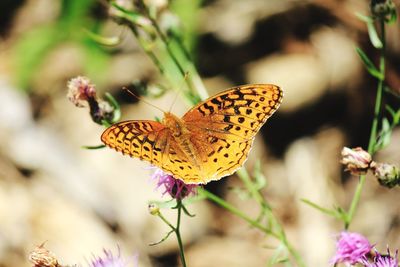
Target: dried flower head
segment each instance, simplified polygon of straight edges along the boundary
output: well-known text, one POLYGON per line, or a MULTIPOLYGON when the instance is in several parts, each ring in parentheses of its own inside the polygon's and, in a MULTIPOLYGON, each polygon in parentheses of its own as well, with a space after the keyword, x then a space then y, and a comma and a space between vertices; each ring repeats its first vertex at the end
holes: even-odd
POLYGON ((120 254, 120 250, 118 248, 118 255, 114 256, 110 250, 103 249, 103 253, 104 251, 104 256, 102 257, 97 257, 90 263, 90 267, 126 267, 130 266, 137 267, 138 265, 137 260, 137 256, 133 257, 129 260, 123 259, 120 254))
POLYGON ((371 165, 371 169, 381 185, 390 188, 400 184, 400 169, 395 166, 390 164, 384 163, 377 163, 373 162, 371 165))
POLYGON ((67 97, 75 106, 80 107, 89 107, 91 117, 93 121, 99 124, 103 124, 103 120, 109 123, 113 121, 115 109, 109 102, 96 98, 96 89, 94 84, 86 77, 79 76, 72 79, 68 82, 68 90, 67 97))
POLYGON ((152 179, 157 180, 157 188, 162 187, 164 187, 165 191, 164 189, 163 195, 167 193, 171 196, 176 199, 182 199, 186 197, 191 194, 195 194, 197 186, 198 185, 190 184, 186 184, 182 181, 178 179, 176 179, 171 175, 166 173, 159 169, 157 169, 154 173, 152 177, 152 179))
POLYGON ((388 253, 387 255, 381 255, 380 253, 376 252, 376 256, 374 257, 373 262, 371 262, 366 258, 368 257, 363 257, 363 258, 360 263, 361 263, 365 266, 363 267, 398 267, 398 251, 396 251, 395 255, 393 258, 390 254, 389 248, 387 249, 388 253))
POLYGON ((79 76, 77 77, 72 79, 67 83, 68 91, 67 96, 70 101, 78 107, 82 107, 86 106, 89 99, 95 99, 96 97, 96 90, 95 85, 90 82, 90 81, 87 77, 79 76))
POLYGON ((336 255, 332 258, 331 262, 332 264, 343 263, 348 263, 353 265, 361 261, 363 257, 369 253, 373 247, 365 237, 357 233, 346 232, 342 232, 339 237, 336 244, 336 255))
POLYGON ((358 175, 365 174, 368 170, 372 161, 371 155, 360 147, 355 148, 351 149, 347 147, 344 147, 341 152, 342 158, 341 163, 346 166, 346 170, 350 171, 352 175, 358 175))
POLYGON ((396 7, 393 1, 391 0, 371 0, 370 5, 371 12, 375 18, 384 19, 382 20, 388 21, 396 12, 396 7))
POLYGON ((35 247, 35 248, 29 255, 29 260, 34 264, 33 267, 57 267, 61 266, 58 263, 57 259, 53 253, 44 247, 45 242, 40 245, 35 247))

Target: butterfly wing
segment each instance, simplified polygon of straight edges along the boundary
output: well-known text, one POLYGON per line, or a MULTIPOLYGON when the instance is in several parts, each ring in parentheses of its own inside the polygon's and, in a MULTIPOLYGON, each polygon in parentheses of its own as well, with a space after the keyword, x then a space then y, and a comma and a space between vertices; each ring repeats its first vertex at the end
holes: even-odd
POLYGON ((114 124, 104 131, 101 137, 102 142, 109 147, 132 157, 136 157, 149 162, 157 166, 161 167, 163 163, 163 155, 168 146, 168 141, 170 134, 168 129, 162 124, 155 121, 149 121, 131 120, 114 124))
POLYGON ((251 84, 232 88, 222 92, 208 99, 189 110, 182 118, 191 134, 190 139, 201 158, 203 175, 201 183, 206 183, 212 180, 217 180, 234 172, 244 164, 253 142, 255 135, 270 116, 276 111, 280 104, 283 96, 283 92, 278 86, 267 84, 251 84))
POLYGON ((132 157, 136 157, 149 162, 175 177, 188 183, 200 179, 199 170, 196 166, 193 166, 192 162, 181 149, 174 138, 172 137, 169 129, 162 124, 155 121, 145 121, 131 120, 114 124, 105 130, 100 138, 107 146, 132 157))

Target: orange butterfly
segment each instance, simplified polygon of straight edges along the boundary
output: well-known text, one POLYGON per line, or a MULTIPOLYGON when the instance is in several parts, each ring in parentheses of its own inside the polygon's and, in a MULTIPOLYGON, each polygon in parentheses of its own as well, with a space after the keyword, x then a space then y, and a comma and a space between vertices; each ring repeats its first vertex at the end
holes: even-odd
POLYGON ((249 84, 228 89, 200 103, 191 109, 181 118, 169 112, 164 112, 164 117, 161 123, 148 120, 132 120, 116 123, 105 130, 100 139, 109 147, 128 155, 147 161, 188 184, 205 184, 213 180, 218 180, 233 173, 244 164, 252 145, 255 136, 264 123, 278 108, 283 97, 283 92, 278 86, 270 84, 249 84))

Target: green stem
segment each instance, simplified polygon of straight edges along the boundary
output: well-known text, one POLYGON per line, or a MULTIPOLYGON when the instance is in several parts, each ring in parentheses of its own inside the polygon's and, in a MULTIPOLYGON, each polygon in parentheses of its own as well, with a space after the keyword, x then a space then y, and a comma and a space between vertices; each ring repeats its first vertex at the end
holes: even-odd
POLYGON ((185 80, 187 84, 189 89, 192 93, 197 92, 199 93, 201 99, 207 98, 207 92, 203 84, 201 79, 198 74, 196 69, 193 65, 191 61, 187 51, 183 44, 179 40, 174 38, 185 57, 190 66, 191 74, 193 78, 187 79, 185 78, 188 70, 184 68, 178 58, 175 54, 171 47, 171 43, 162 31, 156 20, 150 13, 150 11, 142 0, 140 1, 146 12, 147 18, 151 21, 154 28, 157 34, 164 45, 169 56, 178 69, 180 73, 185 80))
POLYGON ((181 262, 183 267, 186 267, 186 263, 185 258, 183 245, 180 232, 181 215, 182 211, 182 203, 180 199, 178 199, 177 202, 177 207, 178 211, 176 229, 175 227, 175 232, 178 242, 180 254, 181 262))
POLYGON ((140 44, 140 45, 156 66, 161 74, 164 75, 165 75, 165 70, 160 61, 152 50, 148 48, 148 46, 145 42, 140 36, 140 35, 135 26, 134 26, 130 24, 128 25, 131 30, 140 44))
POLYGON ((265 201, 262 195, 261 194, 254 185, 254 184, 251 180, 249 175, 246 169, 245 168, 241 168, 241 169, 237 171, 237 173, 239 177, 245 185, 252 196, 259 204, 261 207, 263 212, 266 210, 272 211, 269 205, 265 201))
MULTIPOLYGON (((379 117, 381 109, 382 99, 382 94, 384 85, 385 75, 385 42, 386 44, 385 35, 385 22, 382 20, 379 21, 381 33, 382 47, 380 51, 380 56, 379 65, 380 73, 382 74, 382 78, 378 80, 377 90, 376 97, 373 122, 372 123, 370 135, 368 147, 368 151, 371 155, 377 151, 375 151, 377 132, 378 134, 378 127, 379 117)), ((345 219, 345 229, 348 229, 353 218, 359 202, 366 177, 365 175, 361 175, 353 198, 351 203, 350 208, 345 219)))
MULTIPOLYGON (((276 233, 263 225, 256 220, 254 220, 240 210, 235 207, 224 200, 215 195, 208 191, 202 188, 198 188, 198 192, 206 197, 210 200, 214 202, 230 212, 248 222, 249 224, 265 233, 270 235, 279 240, 284 244, 288 251, 294 258, 298 266, 302 267, 306 266, 302 259, 300 255, 293 247, 288 241, 284 232, 281 226, 277 224, 279 228, 279 233, 276 233)), ((274 223, 276 220, 274 217, 274 223)))
POLYGON ((202 188, 199 188, 198 191, 201 195, 202 194, 210 200, 214 202, 230 212, 246 221, 251 225, 256 228, 257 228, 266 233, 271 235, 276 238, 280 238, 279 237, 278 235, 255 220, 254 220, 240 210, 235 207, 227 202, 221 198, 202 188))

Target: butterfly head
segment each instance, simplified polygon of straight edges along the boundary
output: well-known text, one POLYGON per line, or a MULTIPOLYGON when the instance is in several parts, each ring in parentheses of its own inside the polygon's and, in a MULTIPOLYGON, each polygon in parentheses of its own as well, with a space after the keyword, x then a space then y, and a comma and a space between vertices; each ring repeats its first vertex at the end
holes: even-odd
POLYGON ((184 123, 182 120, 173 114, 169 112, 165 112, 164 115, 164 117, 162 123, 171 131, 173 136, 178 137, 185 133, 186 127, 185 129, 184 123))

